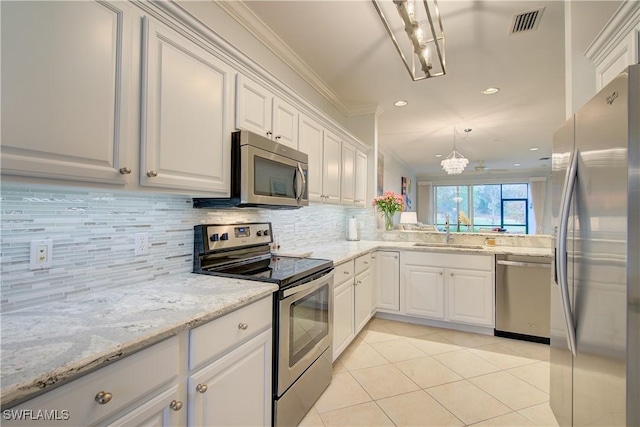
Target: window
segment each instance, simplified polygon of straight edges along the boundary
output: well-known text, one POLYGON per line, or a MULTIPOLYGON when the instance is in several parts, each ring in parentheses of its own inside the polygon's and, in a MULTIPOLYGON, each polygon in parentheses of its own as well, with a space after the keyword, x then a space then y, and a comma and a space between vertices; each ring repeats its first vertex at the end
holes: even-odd
POLYGON ((454 185, 435 186, 435 224, 443 231, 448 213, 452 231, 478 231, 482 229, 503 228, 509 232, 526 234, 528 229, 528 184, 504 184, 454 185), (459 216, 460 212, 471 221, 469 226, 459 223, 459 216))

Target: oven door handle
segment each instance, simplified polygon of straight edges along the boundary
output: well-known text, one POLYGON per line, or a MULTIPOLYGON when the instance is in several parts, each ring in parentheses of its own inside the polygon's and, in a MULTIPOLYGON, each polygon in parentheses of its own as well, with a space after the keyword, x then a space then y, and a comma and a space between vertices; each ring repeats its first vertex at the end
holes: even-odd
POLYGON ((303 293, 303 292, 312 290, 320 285, 325 284, 327 280, 331 279, 334 274, 334 270, 330 270, 332 271, 310 282, 284 290, 282 294, 284 298, 288 297, 294 294, 303 293))
POLYGON ((306 185, 306 180, 300 163, 298 162, 297 166, 295 170, 295 175, 294 173, 296 183, 295 190, 295 194, 297 202, 300 203, 303 196, 306 185))

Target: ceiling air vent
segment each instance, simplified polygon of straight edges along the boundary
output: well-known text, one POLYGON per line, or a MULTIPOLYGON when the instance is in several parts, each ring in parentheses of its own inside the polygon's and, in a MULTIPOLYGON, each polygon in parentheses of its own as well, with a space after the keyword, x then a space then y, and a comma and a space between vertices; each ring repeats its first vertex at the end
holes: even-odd
POLYGON ((537 29, 541 18, 545 8, 544 7, 521 13, 514 15, 511 24, 510 30, 510 34, 518 34, 529 31, 533 31, 537 29))

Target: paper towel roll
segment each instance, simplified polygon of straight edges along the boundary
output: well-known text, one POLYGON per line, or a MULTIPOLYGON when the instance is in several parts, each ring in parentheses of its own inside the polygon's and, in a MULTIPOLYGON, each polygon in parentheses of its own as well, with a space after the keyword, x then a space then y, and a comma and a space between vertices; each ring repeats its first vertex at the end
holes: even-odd
POLYGON ((354 241, 359 240, 358 237, 358 231, 357 220, 353 217, 348 219, 348 229, 347 240, 354 241))

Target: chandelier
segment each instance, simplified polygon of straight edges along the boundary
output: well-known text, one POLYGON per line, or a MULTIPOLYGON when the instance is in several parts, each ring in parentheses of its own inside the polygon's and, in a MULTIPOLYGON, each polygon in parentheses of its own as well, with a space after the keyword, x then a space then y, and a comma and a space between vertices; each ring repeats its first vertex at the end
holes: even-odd
POLYGON ((423 80, 427 78, 441 76, 446 74, 444 49, 445 41, 437 0, 372 0, 375 7, 394 45, 413 81, 423 80), (388 22, 387 17, 393 19, 393 25, 388 22), (400 15, 398 20, 390 17, 400 15), (396 9, 395 13, 392 9, 396 9))
MULTIPOLYGON (((456 139, 456 130, 454 126, 454 138, 453 151, 445 159, 441 161, 441 165, 444 170, 450 175, 457 175, 461 174, 469 162, 461 153, 457 151, 455 143, 456 139)), ((465 129, 467 136, 471 129, 465 129)))

